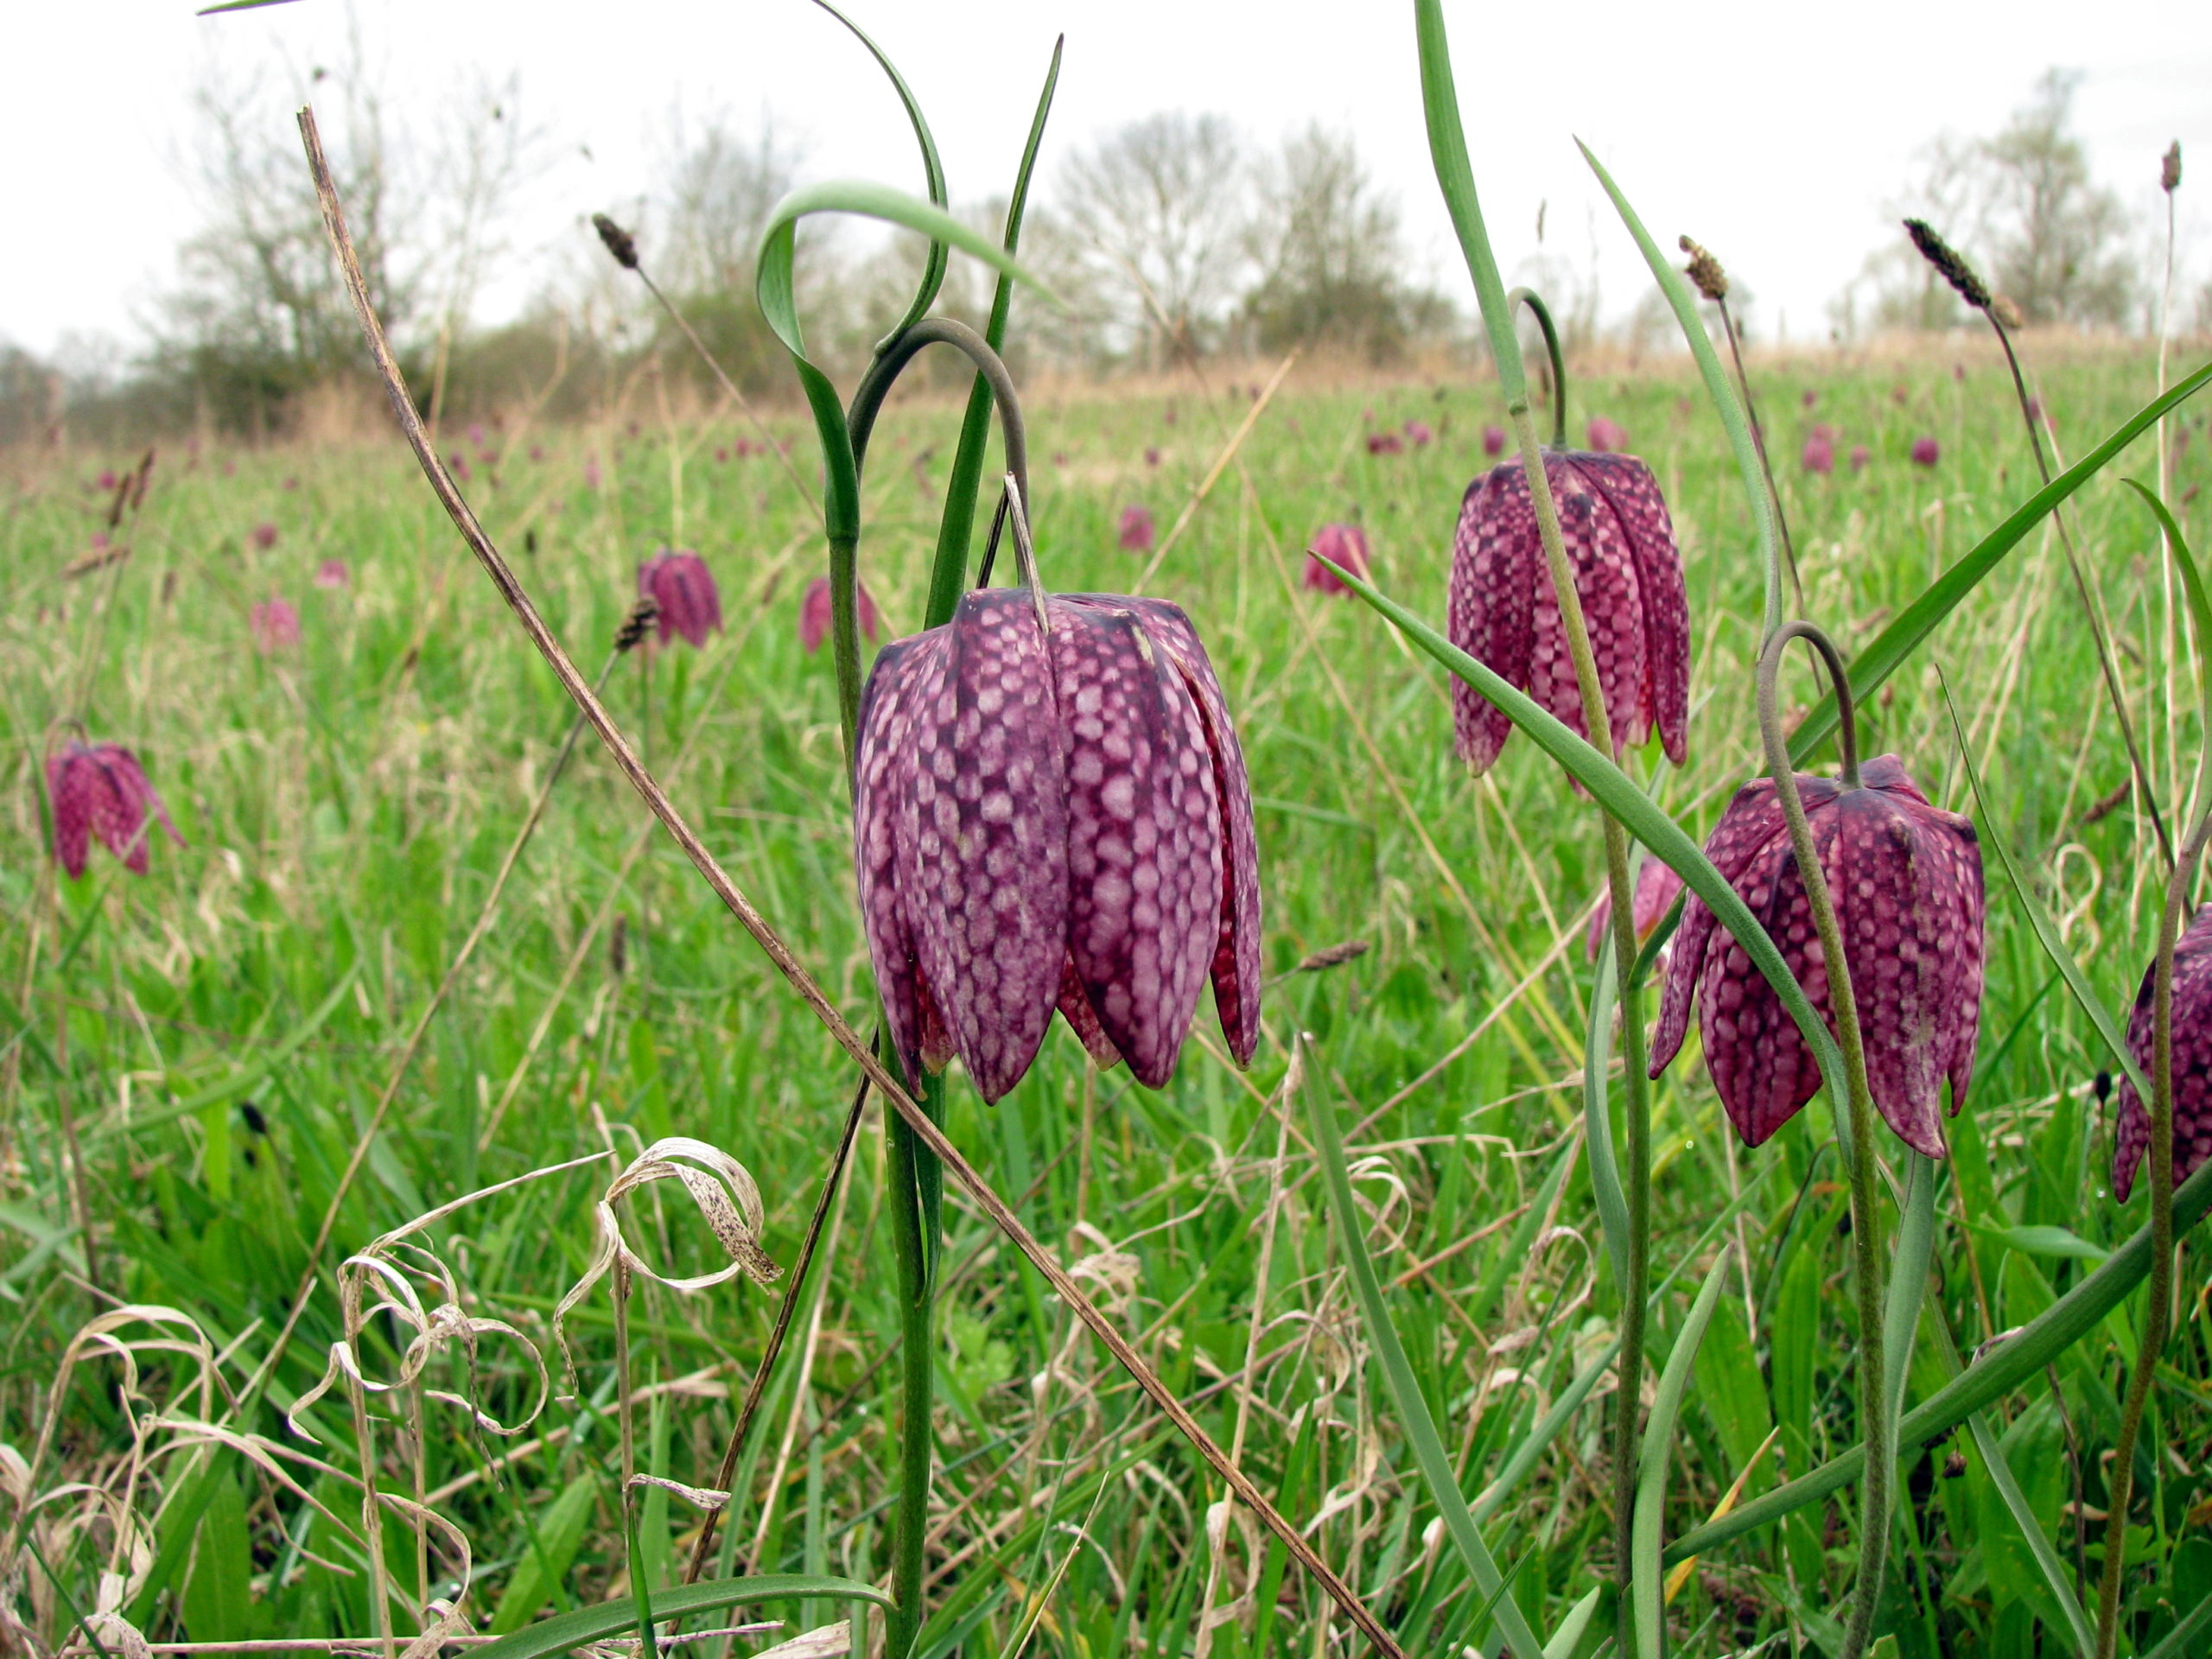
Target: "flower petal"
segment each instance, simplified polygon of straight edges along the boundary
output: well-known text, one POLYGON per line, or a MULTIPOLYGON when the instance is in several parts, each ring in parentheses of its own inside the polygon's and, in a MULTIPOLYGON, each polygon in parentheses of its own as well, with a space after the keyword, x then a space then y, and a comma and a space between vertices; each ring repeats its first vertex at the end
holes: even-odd
MULTIPOLYGON (((1541 556, 1533 505, 1517 457, 1484 474, 1468 486, 1455 530, 1448 592, 1447 629, 1450 640, 1516 689, 1527 686, 1533 643, 1533 602, 1541 556)), ((1508 717, 1455 677, 1452 688, 1456 752, 1478 774, 1494 763, 1513 728, 1508 717)))
MULTIPOLYGON (((1599 685, 1614 732, 1616 758, 1649 736, 1649 709, 1643 696, 1644 668, 1643 604, 1637 569, 1621 523, 1572 461, 1548 454, 1546 469, 1591 643, 1599 685)), ((1556 595, 1539 546, 1534 578, 1532 639, 1528 684, 1530 696, 1577 733, 1588 736, 1580 694, 1556 595)))
POLYGON ((1647 706, 1669 760, 1679 766, 1686 760, 1690 654, 1687 594, 1678 547, 1662 493, 1646 464, 1634 456, 1592 453, 1575 455, 1575 465, 1612 508, 1624 532, 1637 572, 1642 607, 1647 706))
MULTIPOLYGON (((1747 1146, 1762 1145, 1819 1090, 1822 1080, 1816 1063, 1777 994, 1732 937, 1715 930, 1707 950, 1700 995, 1700 1029, 1708 1068, 1725 1109, 1747 1146)), ((1827 981, 1804 888, 1787 834, 1771 839, 1732 884, 1779 948, 1789 970, 1832 1028, 1827 981)), ((1811 818, 1816 849, 1826 866, 1834 833, 1834 816, 1825 813, 1811 818)))
POLYGON ((1103 1071, 1122 1064, 1122 1056, 1107 1035, 1071 958, 1064 958, 1058 1008, 1083 1044, 1095 1065, 1103 1071))
MULTIPOLYGON (((1705 969, 1707 950, 1717 930, 1717 918, 1694 892, 1686 899, 1682 918, 1673 942, 1648 1072, 1655 1079, 1675 1057, 1685 1037, 1693 995, 1705 969)), ((1704 852, 1727 885, 1738 888, 1742 872, 1777 836, 1787 835, 1784 816, 1770 779, 1756 778, 1741 787, 1705 843, 1704 852)))
POLYGON ((1941 848, 1926 848, 1907 806, 1882 790, 1862 787, 1840 793, 1821 827, 1834 826, 1822 847, 1824 868, 1851 976, 1872 1103, 1901 1140, 1931 1159, 1945 1155, 1939 1103, 1944 1053, 1939 1012, 1945 1000, 1944 979, 1956 969, 1941 949, 1949 906, 1936 892, 1941 848))
POLYGON ((878 656, 865 688, 859 718, 855 789, 855 860, 859 902, 891 1041, 902 1061, 909 1084, 918 1087, 925 1035, 912 938, 900 896, 908 877, 900 862, 899 821, 912 814, 912 769, 920 731, 938 698, 950 640, 945 630, 934 630, 887 649, 878 656))
MULTIPOLYGON (((2212 904, 2201 906, 2177 945, 2175 963, 2172 1069, 2175 1115, 2173 1131, 2174 1180, 2180 1184, 2212 1156, 2212 904)), ((2126 1203, 2149 1148, 2150 1124, 2146 1108, 2131 1083, 2123 1080, 2120 1092, 2113 1174, 2115 1198, 2126 1203)), ((2155 961, 2144 976, 2126 1033, 2129 1050, 2146 1075, 2153 1065, 2155 961)))
POLYGON ((1196 701, 1169 652, 1156 646, 1135 609, 1126 601, 1062 597, 1047 600, 1067 791, 1068 953, 1107 1034, 1141 1083, 1160 1088, 1171 1075, 1220 934, 1223 832, 1207 735, 1196 701))
POLYGON ((932 704, 917 722, 912 774, 912 859, 902 855, 918 959, 971 1079, 988 1102, 1011 1090, 1034 1058, 1054 1011, 1070 915, 1068 817, 1052 667, 1029 594, 1004 588, 973 592, 963 599, 951 623, 944 677, 932 704))

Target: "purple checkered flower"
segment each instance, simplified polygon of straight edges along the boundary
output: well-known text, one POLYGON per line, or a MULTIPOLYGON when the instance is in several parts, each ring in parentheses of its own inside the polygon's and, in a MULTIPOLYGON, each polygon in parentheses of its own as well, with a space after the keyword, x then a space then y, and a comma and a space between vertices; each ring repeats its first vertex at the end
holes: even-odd
POLYGON ((1188 617, 1166 601, 1113 595, 1050 595, 1040 601, 1024 588, 971 591, 950 623, 884 647, 863 694, 856 760, 855 861, 861 910, 890 1035, 912 1080, 958 1056, 986 1101, 1003 1097, 1027 1071, 1057 1008, 1102 1067, 1126 1058, 1138 1081, 1156 1089, 1171 1077, 1207 977, 1231 1054, 1248 1063, 1258 1039, 1260 897, 1252 806, 1243 759, 1217 680, 1188 617))
POLYGON ((91 837, 95 836, 134 874, 145 874, 149 866, 147 842, 152 821, 157 820, 180 848, 185 844, 131 750, 118 745, 72 742, 63 750, 47 757, 47 778, 53 813, 55 856, 71 880, 80 879, 86 869, 91 837))
MULTIPOLYGON (((2212 1156, 2212 905, 2201 906, 2175 948, 2171 1067, 2173 1098, 2173 1179, 2177 1186, 2212 1156)), ((2126 1203, 2151 1143, 2147 1109, 2131 1082, 2123 1081, 2120 1093, 2113 1171, 2114 1197, 2126 1203)), ((2144 976, 2126 1034, 2129 1051, 2146 1075, 2153 1064, 2155 963, 2144 976)))
POLYGON ((1940 460, 1940 448, 1936 440, 1932 436, 1923 435, 1915 440, 1910 449, 1910 459, 1913 464, 1926 468, 1934 468, 1940 460))
POLYGON ((718 590, 713 578, 699 555, 690 550, 666 550, 638 567, 638 592, 653 598, 658 608, 658 641, 664 645, 677 634, 696 647, 703 647, 709 632, 721 631, 722 621, 718 590))
MULTIPOLYGON (((1974 1065, 1983 981, 1985 898, 1978 842, 1970 820, 1930 805, 1892 754, 1867 761, 1859 787, 1801 773, 1796 779, 1847 954, 1873 1103, 1902 1141, 1932 1158, 1945 1155, 1939 1107, 1942 1082, 1948 1078, 1954 1115, 1962 1104, 1974 1065)), ((1761 1145, 1821 1087, 1820 1070, 1778 996, 1702 901, 1692 894, 1675 937, 1653 1044, 1649 1074, 1656 1078, 1681 1048, 1694 994, 1707 1065, 1725 1109, 1747 1146, 1761 1145)), ((1813 1006, 1834 1029, 1828 982, 1784 816, 1771 779, 1758 779, 1740 789, 1707 842, 1705 853, 1769 932, 1813 1006)))
POLYGON ((1141 553, 1152 551, 1154 543, 1154 523, 1150 511, 1141 505, 1132 505, 1124 507, 1120 515, 1118 527, 1118 544, 1122 550, 1141 553))
MULTIPOLYGON (((810 656, 817 652, 829 635, 834 620, 830 580, 824 575, 810 582, 803 596, 799 625, 800 639, 804 652, 810 656)), ((873 643, 879 638, 879 618, 876 605, 863 582, 858 588, 857 620, 860 632, 873 643)))
POLYGON ((1364 578, 1370 570, 1369 543, 1362 528, 1353 524, 1330 524, 1318 531, 1309 550, 1303 573, 1303 585, 1309 589, 1334 596, 1351 592, 1330 563, 1364 578))
MULTIPOLYGON (((1679 765, 1686 756, 1689 659, 1688 609, 1680 559, 1665 502, 1647 466, 1631 455, 1547 450, 1544 463, 1590 634, 1618 750, 1641 746, 1656 726, 1667 756, 1679 765)), ((1575 730, 1587 734, 1584 714, 1522 461, 1516 455, 1478 478, 1465 493, 1456 531, 1449 587, 1447 625, 1450 639, 1575 730)), ((1494 763, 1512 728, 1508 718, 1456 678, 1452 688, 1458 752, 1478 773, 1494 763)))

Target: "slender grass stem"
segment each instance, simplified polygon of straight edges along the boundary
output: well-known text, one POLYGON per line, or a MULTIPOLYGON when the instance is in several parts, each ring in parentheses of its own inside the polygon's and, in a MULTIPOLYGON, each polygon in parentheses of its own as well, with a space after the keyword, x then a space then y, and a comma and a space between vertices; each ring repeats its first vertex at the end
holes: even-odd
POLYGON ((1714 302, 1720 316, 1744 404, 1746 422, 1770 500, 1785 566, 1798 608, 1803 609, 1803 592, 1793 543, 1765 441, 1763 425, 1758 415, 1741 350, 1738 332, 1724 295, 1714 302))
POLYGON ((2112 1659, 2116 1650, 2135 1448, 2158 1362, 2169 1332, 2175 1240, 2173 1192, 2173 986, 2177 943, 2196 868, 2212 834, 2212 813, 2207 813, 2192 830, 2168 881, 2153 972, 2153 1039, 2150 1079, 2150 1180, 2152 1246, 2143 1327, 2135 1367, 2131 1373, 2115 1444, 2098 1610, 2097 1659, 2112 1659))
POLYGON ((1796 782, 1777 709, 1776 682, 1782 656, 1792 639, 1805 639, 1825 658, 1839 702, 1840 781, 1847 790, 1859 786, 1855 721, 1847 673, 1832 643, 1809 622, 1789 623, 1770 636, 1761 653, 1758 677, 1758 713, 1769 767, 1789 826, 1795 860, 1821 945, 1835 1034, 1843 1056, 1853 1156, 1848 1160, 1859 1327, 1857 1367, 1866 1466, 1862 1476, 1859 1565, 1840 1659, 1859 1659, 1868 1645, 1885 1568, 1896 1455, 1897 1413, 1885 1376, 1885 1306, 1873 1106, 1852 978, 1835 910, 1796 782))
MULTIPOLYGON (((893 1605, 887 1618, 887 1659, 905 1659, 923 1622, 927 1510, 934 1444, 932 1431, 933 1381, 932 1287, 920 1182, 919 1157, 927 1155, 903 1119, 886 1115, 886 1170, 900 1324, 901 1420, 899 1426, 899 1483, 893 1543, 892 1578, 893 1605)), ((925 1078, 925 1096, 942 1091, 940 1077, 925 1078)))

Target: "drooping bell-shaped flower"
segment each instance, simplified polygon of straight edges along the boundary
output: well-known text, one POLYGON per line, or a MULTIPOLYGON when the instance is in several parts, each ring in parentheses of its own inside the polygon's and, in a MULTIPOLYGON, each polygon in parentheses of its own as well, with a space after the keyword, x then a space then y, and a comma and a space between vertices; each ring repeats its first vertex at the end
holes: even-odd
POLYGON ((1154 545, 1154 528, 1153 516, 1149 510, 1141 505, 1130 505, 1122 508, 1118 523, 1118 544, 1122 550, 1136 552, 1150 552, 1154 545))
POLYGON ((1057 1007, 1102 1066, 1126 1058, 1139 1081, 1157 1088, 1170 1077, 1207 977, 1230 1049, 1241 1065, 1250 1058, 1258 1036, 1260 897, 1252 808, 1245 769, 1221 690, 1195 631, 1180 608, 1159 600, 994 588, 968 594, 950 623, 884 647, 862 696, 856 760, 855 859, 861 906, 891 1037, 912 1079, 958 1055, 986 1100, 1000 1099, 1027 1073, 1057 1007))
POLYGON ((1805 441, 1800 463, 1806 473, 1823 475, 1830 474, 1834 472, 1835 456, 1833 441, 1818 431, 1805 441))
POLYGON ((267 601, 252 605, 250 611, 250 628, 256 647, 265 655, 296 646, 300 640, 300 620, 296 608, 288 601, 273 594, 267 601))
MULTIPOLYGON (((1656 726, 1669 759, 1680 765, 1686 754, 1690 653, 1687 595, 1671 522, 1657 483, 1642 461, 1629 455, 1547 450, 1543 457, 1618 750, 1641 746, 1656 726)), ((1465 493, 1455 534, 1446 622, 1450 639, 1579 733, 1587 734, 1580 698, 1522 461, 1516 455, 1477 479, 1465 493)), ((1456 678, 1452 689, 1458 753, 1479 773, 1494 762, 1512 729, 1509 718, 1456 678)))
POLYGON ((86 868, 91 838, 95 835, 132 873, 144 874, 149 867, 147 843, 152 821, 157 820, 180 848, 185 844, 131 750, 119 745, 74 742, 47 758, 46 767, 54 820, 55 856, 72 880, 81 878, 86 868))
POLYGON ((658 641, 664 645, 676 634, 696 647, 703 647, 709 632, 721 631, 722 620, 718 588, 699 554, 688 550, 664 550, 652 559, 640 563, 638 573, 638 593, 653 597, 658 608, 658 641))
POLYGON ((1357 524, 1332 524, 1323 526, 1315 535, 1304 565, 1303 585, 1309 589, 1332 595, 1347 594, 1351 590, 1331 567, 1331 563, 1363 578, 1370 575, 1370 564, 1369 543, 1363 531, 1357 524))
POLYGON ((1504 428, 1493 424, 1484 426, 1483 435, 1483 449, 1486 456, 1494 458, 1503 454, 1507 441, 1507 435, 1504 428))
MULTIPOLYGON (((1649 938, 1685 886, 1680 875, 1661 859, 1647 855, 1643 861, 1631 895, 1631 918, 1636 937, 1640 944, 1649 938)), ((1586 934, 1586 956, 1594 962, 1611 923, 1611 903, 1609 893, 1601 897, 1591 918, 1586 934)))
POLYGON ((1934 436, 1923 435, 1916 439, 1911 446, 1910 456, 1913 464, 1926 468, 1933 468, 1938 464, 1940 458, 1940 447, 1934 436))
MULTIPOLYGON (((2177 944, 2174 964, 2171 1069, 2173 1096, 2173 1179, 2177 1186, 2212 1156, 2212 905, 2202 906, 2177 944)), ((2149 1150, 2151 1127, 2147 1109, 2131 1082, 2123 1082, 2120 1093, 2113 1170, 2114 1197, 2126 1203, 2149 1150)), ((2153 1064, 2155 964, 2145 973, 2130 1020, 2126 1038, 2130 1052, 2147 1076, 2153 1064)))
MULTIPOLYGON (((1866 762, 1858 787, 1802 773, 1796 779, 1842 938, 1863 1036, 1872 1101, 1901 1140, 1929 1156, 1943 1156, 1940 1085, 1948 1078, 1954 1115, 1963 1103, 1977 1042, 1983 973, 1985 899, 1978 841, 1970 820, 1930 805, 1894 755, 1866 762)), ((1652 1047, 1650 1075, 1656 1078, 1681 1049, 1694 993, 1707 1066, 1729 1117, 1748 1146, 1761 1145, 1821 1088, 1817 1064, 1773 989, 1699 898, 1690 895, 1674 944, 1652 1047)), ((1783 812, 1770 779, 1758 779, 1741 788, 1707 842, 1705 853, 1774 940, 1813 1007, 1835 1028, 1827 977, 1783 812)))
POLYGON ((340 558, 329 558, 321 562, 313 580, 314 585, 321 589, 341 589, 350 586, 350 569, 346 562, 340 558))
POLYGON ((1590 449, 1601 454, 1620 453, 1625 451, 1629 442, 1629 436, 1624 428, 1606 416, 1596 416, 1588 423, 1587 440, 1590 449))
MULTIPOLYGON (((832 593, 829 577, 816 577, 804 590, 800 611, 799 631, 803 652, 810 656, 817 652, 829 635, 833 621, 832 593)), ((857 620, 860 632, 873 643, 879 638, 879 618, 876 606, 864 582, 858 587, 857 620)))

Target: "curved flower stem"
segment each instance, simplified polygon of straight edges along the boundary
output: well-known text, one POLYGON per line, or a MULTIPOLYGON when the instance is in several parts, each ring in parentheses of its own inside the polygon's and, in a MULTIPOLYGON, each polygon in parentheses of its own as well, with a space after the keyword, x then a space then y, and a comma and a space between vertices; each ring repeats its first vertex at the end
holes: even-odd
POLYGON ((2113 1659, 2116 1648, 2135 1447, 2158 1356, 2168 1335, 2175 1237, 2173 1210, 2173 985, 2177 941, 2194 873, 2212 834, 2212 813, 2207 813, 2194 828, 2169 879, 2153 972, 2153 1043, 2150 1076, 2150 1179, 2152 1246, 2145 1318, 2137 1361, 2128 1382, 2113 1463, 2098 1615, 2097 1659, 2113 1659))
POLYGON ((1875 1116, 1852 979, 1834 904, 1796 783, 1777 707, 1776 677, 1785 647, 1795 639, 1812 643, 1827 664, 1839 698, 1840 780, 1846 789, 1859 786, 1855 727, 1847 672, 1832 642, 1809 622, 1788 623, 1771 636, 1762 651, 1758 671, 1758 711, 1769 768, 1789 825, 1795 859, 1821 945, 1832 1019, 1844 1060, 1852 1147, 1849 1171, 1859 1332, 1857 1363, 1860 1411, 1866 1455, 1862 1489, 1859 1565, 1841 1659, 1859 1659, 1870 1637, 1885 1563, 1898 1417, 1885 1381, 1885 1310, 1874 1132, 1875 1116))
MULTIPOLYGON (((2054 508, 2051 515, 2097 654, 2105 685, 2127 754, 2136 788, 2169 869, 2176 865, 2174 849, 2157 801, 2151 773, 2139 748, 2104 627, 2082 570, 2065 514, 2054 508)), ((1992 308, 1984 308, 1982 312, 1997 334, 2005 353, 2040 479, 2048 488, 2052 476, 2042 439, 2041 427, 2024 385, 2024 376, 2008 330, 1992 308)))
MULTIPOLYGON (((1615 1583, 1621 1603, 1620 1629, 1633 1629, 1629 1605, 1638 1455, 1638 1434, 1649 1275, 1650 1110, 1641 987, 1635 972, 1638 957, 1626 831, 1609 813, 1602 817, 1620 1019, 1624 1090, 1624 1187, 1629 1215, 1626 1271, 1619 1316, 1621 1345, 1613 1452, 1615 1583)), ((1523 382, 1507 406, 1527 476, 1592 744, 1605 754, 1615 752, 1611 729, 1588 632, 1523 382)), ((1527 296, 1542 318, 1541 302, 1527 296)))
POLYGON ((1554 426, 1552 448, 1564 449, 1567 446, 1567 381, 1563 354, 1555 325, 1545 302, 1531 288, 1519 287, 1510 291, 1505 298, 1509 312, 1524 304, 1536 318, 1543 337, 1550 365, 1554 426))

